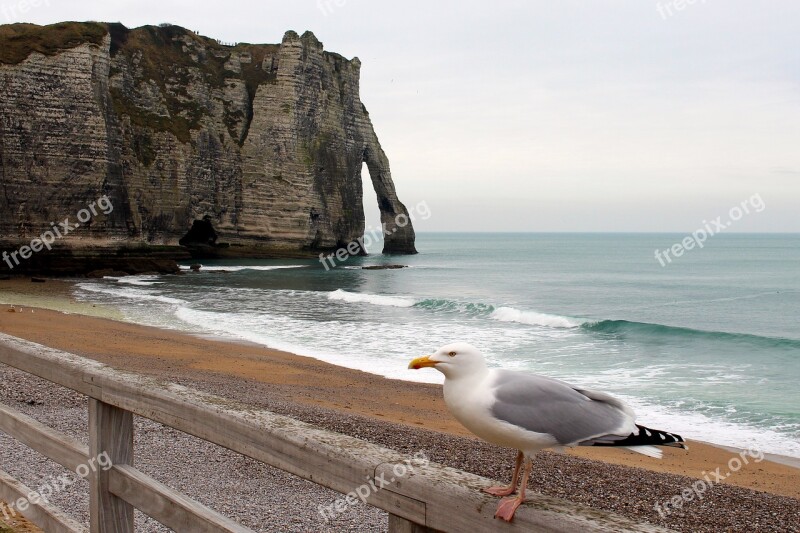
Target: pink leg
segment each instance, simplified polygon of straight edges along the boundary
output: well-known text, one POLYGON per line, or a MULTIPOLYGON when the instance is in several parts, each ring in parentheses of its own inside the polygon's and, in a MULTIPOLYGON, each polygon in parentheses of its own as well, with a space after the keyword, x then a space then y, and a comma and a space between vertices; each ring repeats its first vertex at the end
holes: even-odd
POLYGON ((532 458, 526 459, 524 472, 518 496, 504 498, 500 501, 495 514, 495 518, 499 518, 508 522, 512 520, 517 509, 525 499, 525 494, 532 467, 532 458))
POLYGON ((512 478, 510 485, 506 487, 500 486, 495 486, 483 489, 482 491, 494 496, 507 496, 516 492, 519 477, 519 473, 523 462, 524 454, 520 451, 517 456, 512 478))

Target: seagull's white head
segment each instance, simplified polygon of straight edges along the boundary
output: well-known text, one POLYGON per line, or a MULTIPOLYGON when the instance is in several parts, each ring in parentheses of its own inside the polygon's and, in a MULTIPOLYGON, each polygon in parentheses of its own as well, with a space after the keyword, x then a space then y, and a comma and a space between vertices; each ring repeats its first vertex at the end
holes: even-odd
POLYGON ((487 369, 484 357, 478 349, 467 343, 459 342, 446 345, 440 348, 433 354, 414 359, 409 365, 409 369, 418 369, 426 367, 432 367, 443 373, 446 378, 457 378, 481 373, 487 369))

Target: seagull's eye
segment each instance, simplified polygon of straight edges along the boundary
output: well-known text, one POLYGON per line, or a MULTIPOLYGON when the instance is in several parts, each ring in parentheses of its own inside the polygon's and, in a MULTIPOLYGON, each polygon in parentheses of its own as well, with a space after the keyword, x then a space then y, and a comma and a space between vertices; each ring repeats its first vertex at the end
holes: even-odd
POLYGON ((456 356, 456 352, 454 351, 452 351, 447 354, 451 357, 452 357, 456 356))

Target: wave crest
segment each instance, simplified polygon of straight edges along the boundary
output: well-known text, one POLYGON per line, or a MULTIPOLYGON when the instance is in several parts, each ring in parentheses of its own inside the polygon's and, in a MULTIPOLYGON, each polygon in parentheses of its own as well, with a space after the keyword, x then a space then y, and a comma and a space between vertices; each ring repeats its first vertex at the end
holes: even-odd
POLYGON ((400 297, 361 293, 355 293, 347 292, 341 289, 338 289, 328 294, 328 299, 336 301, 343 301, 349 303, 365 303, 382 306, 403 307, 412 307, 416 302, 412 299, 400 297))
POLYGON ((523 324, 559 328, 574 328, 580 326, 581 323, 571 318, 558 315, 554 315, 530 311, 524 311, 509 307, 499 307, 490 314, 489 318, 503 322, 514 322, 523 324))

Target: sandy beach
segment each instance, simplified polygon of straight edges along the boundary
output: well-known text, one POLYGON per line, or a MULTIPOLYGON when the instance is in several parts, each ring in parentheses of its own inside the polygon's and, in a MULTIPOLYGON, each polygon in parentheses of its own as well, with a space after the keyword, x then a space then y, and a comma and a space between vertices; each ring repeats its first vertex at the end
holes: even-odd
MULTIPOLYGON (((514 454, 477 441, 446 410, 439 385, 402 382, 255 345, 220 341, 83 314, 64 314, 74 307, 74 313, 93 311, 89 305, 69 300, 69 282, 30 283, 26 280, 0 281, 0 302, 23 304, 22 312, 7 312, 8 304, 1 305, 0 331, 107 363, 113 367, 155 375, 268 408, 388 446, 405 446, 399 442, 426 442, 434 460, 504 481, 514 454), (58 311, 27 307, 46 295, 58 311), (447 453, 455 449, 467 450, 463 455, 447 453)), ((773 460, 754 461, 730 475, 701 502, 664 517, 655 512, 654 503, 667 500, 708 472, 727 472, 730 459, 739 455, 728 449, 699 442, 689 442, 690 450, 666 449, 662 461, 621 450, 577 449, 564 454, 542 453, 537 460, 531 487, 544 493, 565 497, 683 531, 745 531, 753 517, 760 521, 759 531, 791 531, 800 520, 800 469, 773 460)))

